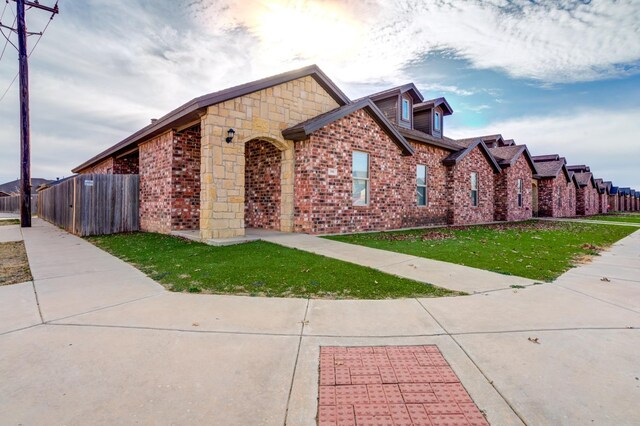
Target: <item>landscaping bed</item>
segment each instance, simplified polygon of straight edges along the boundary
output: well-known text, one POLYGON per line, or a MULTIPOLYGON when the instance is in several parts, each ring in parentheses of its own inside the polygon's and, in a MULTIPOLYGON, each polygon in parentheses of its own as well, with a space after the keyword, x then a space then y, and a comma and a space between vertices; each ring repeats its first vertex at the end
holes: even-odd
POLYGON ((33 280, 32 278, 24 245, 22 241, 12 242, 0 243, 0 286, 5 285, 20 283, 33 280))
POLYGON ((583 262, 608 246, 634 232, 638 228, 625 226, 553 221, 533 221, 524 222, 458 227, 447 227, 416 230, 345 235, 326 237, 334 240, 464 265, 510 275, 514 275, 542 281, 551 281, 578 263, 583 262))
POLYGON ((90 242, 135 266, 150 277, 173 291, 182 292, 253 295, 260 296, 374 299, 410 297, 435 297, 461 294, 455 292, 391 275, 369 268, 261 241, 222 247, 216 247, 171 236, 149 233, 131 233, 86 238, 90 242))

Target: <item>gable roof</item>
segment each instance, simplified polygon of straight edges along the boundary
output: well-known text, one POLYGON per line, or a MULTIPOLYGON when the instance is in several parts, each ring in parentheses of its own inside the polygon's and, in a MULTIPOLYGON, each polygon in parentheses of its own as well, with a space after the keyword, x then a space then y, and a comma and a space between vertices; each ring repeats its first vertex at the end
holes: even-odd
POLYGON ((539 161, 535 159, 542 156, 538 156, 538 157, 534 156, 533 159, 536 166, 537 172, 536 178, 541 179, 556 178, 561 171, 562 171, 565 176, 567 181, 570 181, 573 175, 573 172, 568 171, 566 167, 563 159, 559 159, 552 161, 547 160, 539 161))
POLYGON ((477 139, 481 139, 485 144, 493 143, 492 142, 497 140, 500 146, 504 145, 504 139, 501 134, 494 134, 492 135, 486 135, 460 139, 456 140, 456 143, 460 144, 464 146, 468 146, 474 143, 477 139))
POLYGON ((388 120, 371 99, 366 98, 335 109, 295 125, 282 131, 283 136, 287 139, 296 141, 305 139, 312 133, 358 110, 363 109, 368 112, 371 116, 389 136, 403 151, 406 154, 412 155, 414 152, 412 147, 398 131, 388 120))
POLYGON ((489 148, 489 150, 498 163, 503 168, 513 166, 520 156, 524 155, 531 169, 533 174, 537 174, 537 167, 532 159, 530 154, 526 145, 510 145, 501 147, 489 148))
POLYGON ((265 78, 204 95, 193 99, 177 108, 111 147, 71 170, 76 173, 122 150, 126 149, 143 141, 163 133, 172 128, 181 126, 197 120, 207 107, 213 105, 271 87, 304 77, 310 76, 340 105, 350 104, 350 99, 331 81, 317 65, 311 65, 306 67, 265 78))
POLYGON ((419 103, 423 101, 423 95, 419 91, 416 86, 412 83, 408 83, 403 85, 395 87, 371 94, 364 97, 356 100, 357 101, 363 100, 368 98, 374 101, 376 101, 394 96, 397 96, 405 93, 409 93, 413 97, 414 102, 419 103))
POLYGON ((573 171, 579 173, 585 173, 590 172, 590 170, 589 166, 583 165, 568 165, 566 166, 568 170, 573 171))
POLYGON ((414 104, 413 111, 420 111, 425 109, 434 108, 440 106, 442 107, 445 116, 453 114, 453 110, 449 104, 444 97, 441 97, 433 99, 427 100, 417 104, 414 104))
POLYGON ((481 139, 477 139, 475 142, 471 143, 465 148, 461 150, 455 152, 451 154, 443 160, 443 164, 448 165, 455 165, 461 161, 468 154, 475 148, 478 147, 482 152, 487 160, 493 168, 496 173, 500 173, 501 168, 491 153, 488 148, 481 139))
POLYGON ((396 128, 400 134, 402 134, 405 138, 413 140, 419 142, 439 147, 453 152, 458 151, 463 148, 463 147, 454 143, 453 140, 446 138, 436 138, 424 132, 414 129, 410 129, 395 125, 396 128))
POLYGON ((594 180, 598 190, 600 194, 607 193, 608 193, 608 187, 606 186, 602 178, 598 178, 594 180))
POLYGON ((576 180, 580 187, 584 187, 590 184, 591 184, 592 187, 597 187, 594 180, 592 173, 588 172, 576 172, 575 174, 576 180))
POLYGON ((610 193, 610 195, 617 195, 618 193, 618 187, 616 186, 611 186, 610 193))
POLYGON ((538 163, 552 161, 558 161, 561 159, 559 155, 560 154, 548 154, 546 155, 542 155, 534 156, 532 157, 535 162, 538 163))

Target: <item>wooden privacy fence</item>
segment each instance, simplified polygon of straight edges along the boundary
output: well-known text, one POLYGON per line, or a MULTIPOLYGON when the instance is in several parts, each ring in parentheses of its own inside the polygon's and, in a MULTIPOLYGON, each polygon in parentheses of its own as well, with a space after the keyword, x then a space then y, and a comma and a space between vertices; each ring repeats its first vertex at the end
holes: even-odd
POLYGON ((80 236, 99 235, 135 231, 139 230, 139 175, 86 174, 74 177, 39 192, 39 208, 38 213, 40 217, 72 233, 80 236))
MULTIPOLYGON (((0 212, 11 213, 19 213, 20 211, 21 198, 18 194, 18 196, 12 196, 0 197, 0 212)), ((37 196, 32 194, 31 199, 31 206, 32 212, 37 212, 37 196)))

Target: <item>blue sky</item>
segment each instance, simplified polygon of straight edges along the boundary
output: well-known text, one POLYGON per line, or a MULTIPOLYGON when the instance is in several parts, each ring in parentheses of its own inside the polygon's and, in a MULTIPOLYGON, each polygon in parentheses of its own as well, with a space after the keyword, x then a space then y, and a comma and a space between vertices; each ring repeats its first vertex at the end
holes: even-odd
MULTIPOLYGON (((33 177, 65 177, 73 167, 146 125, 151 120, 196 96, 316 62, 352 98, 413 80, 427 98, 445 96, 455 111, 445 122, 447 136, 464 137, 498 132, 528 146, 533 154, 557 153, 565 155, 570 163, 589 163, 597 176, 640 189, 640 142, 640 1, 522 0, 411 0, 294 0, 181 0, 88 0, 83 2, 60 0, 60 10, 31 58, 33 177)), ((17 83, 0 103, 0 182, 18 177, 19 137, 17 83)), ((0 96, 17 72, 16 54, 10 45, 0 61, 0 96)), ((42 30, 49 15, 32 10, 28 14, 30 31, 42 30)), ((1 22, 11 25, 14 2, 10 2, 1 22)))

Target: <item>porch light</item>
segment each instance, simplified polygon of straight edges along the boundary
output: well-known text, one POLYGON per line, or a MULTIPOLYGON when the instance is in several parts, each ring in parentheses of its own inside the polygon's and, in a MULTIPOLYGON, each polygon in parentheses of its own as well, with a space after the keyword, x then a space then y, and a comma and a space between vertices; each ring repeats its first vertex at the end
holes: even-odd
POLYGON ((225 140, 226 140, 227 143, 231 143, 233 139, 235 134, 235 130, 231 128, 227 131, 227 136, 225 140))

